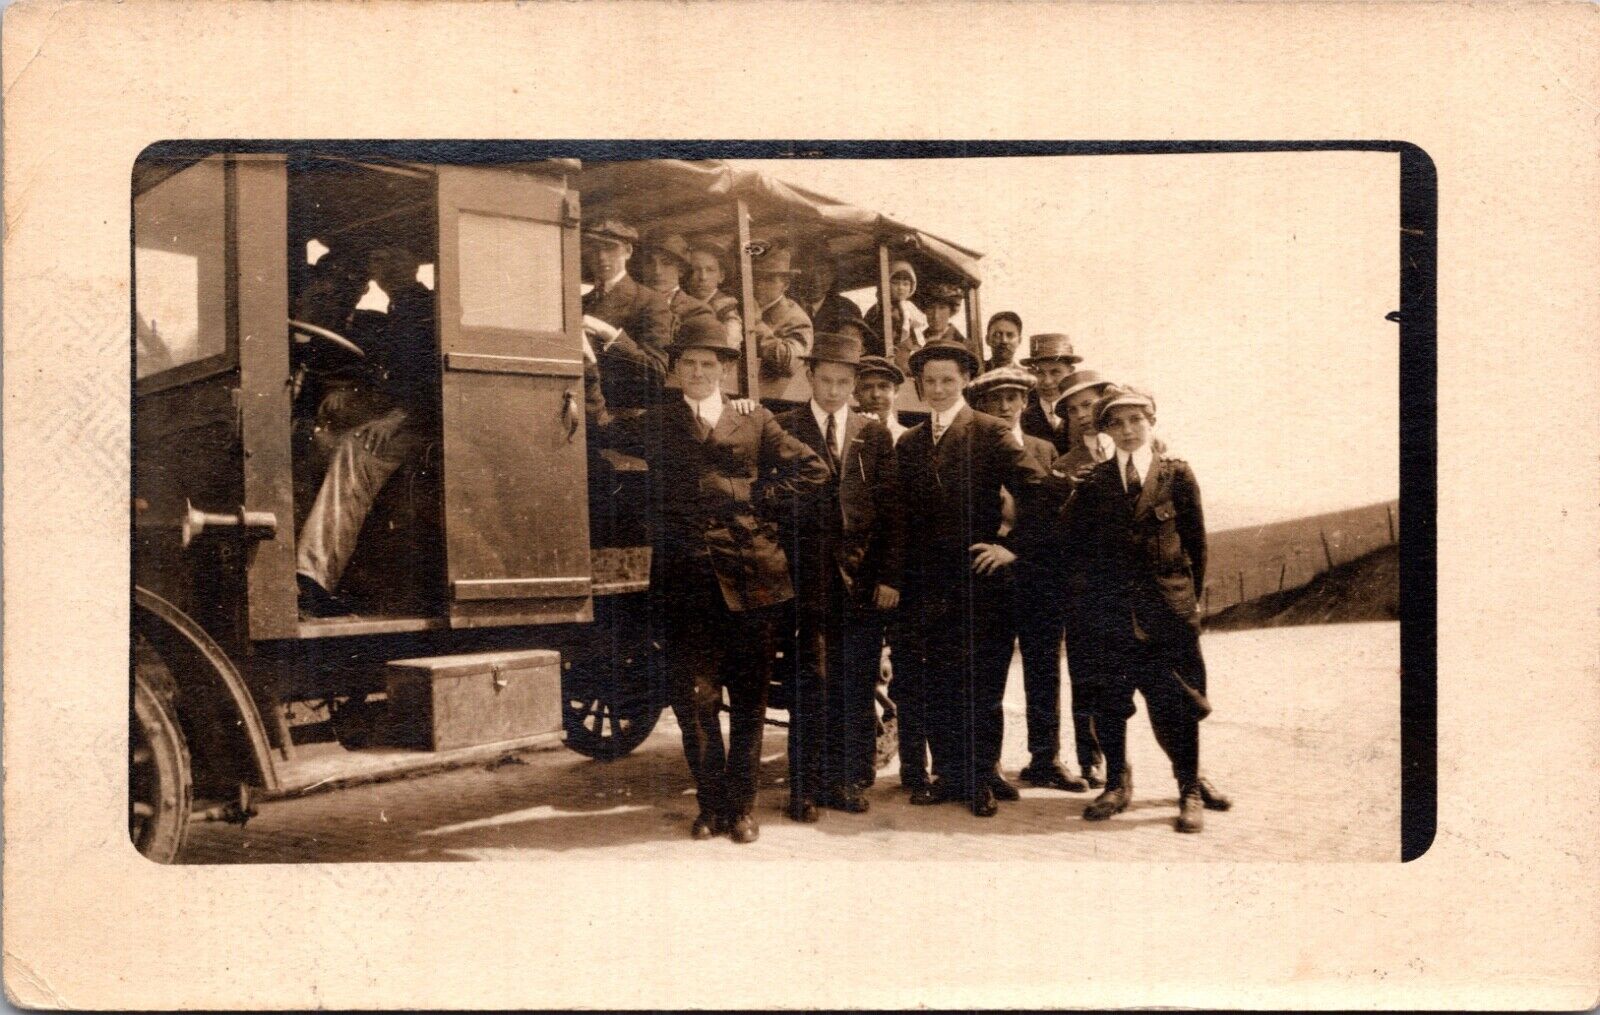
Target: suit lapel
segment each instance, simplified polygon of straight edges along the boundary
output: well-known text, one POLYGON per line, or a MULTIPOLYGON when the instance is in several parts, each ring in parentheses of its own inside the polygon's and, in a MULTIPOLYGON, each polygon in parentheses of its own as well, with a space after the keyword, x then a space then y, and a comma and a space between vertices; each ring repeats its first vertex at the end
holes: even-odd
POLYGON ((723 408, 720 416, 711 434, 711 443, 728 443, 731 439, 748 421, 749 417, 734 410, 730 404, 727 397, 723 395, 722 402, 723 408))
POLYGON ((1134 518, 1139 519, 1149 512, 1156 501, 1158 492, 1157 487, 1164 481, 1165 471, 1162 458, 1158 453, 1152 452, 1150 466, 1142 484, 1141 491, 1134 508, 1134 518))

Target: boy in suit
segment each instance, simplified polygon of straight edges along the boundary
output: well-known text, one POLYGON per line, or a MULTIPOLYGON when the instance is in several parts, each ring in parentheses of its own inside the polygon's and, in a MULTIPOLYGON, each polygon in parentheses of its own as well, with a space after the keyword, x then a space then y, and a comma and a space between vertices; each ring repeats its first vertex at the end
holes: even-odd
POLYGON ((723 372, 740 357, 717 318, 707 313, 685 321, 671 350, 673 375, 681 385, 682 395, 630 418, 611 419, 597 384, 589 384, 590 440, 644 457, 651 468, 653 625, 663 633, 672 706, 681 727, 686 758, 696 784, 700 812, 691 829, 692 838, 705 839, 726 832, 739 843, 754 842, 759 832, 754 813, 777 609, 794 597, 788 566, 775 521, 791 499, 822 489, 829 479, 828 467, 810 448, 785 432, 766 408, 733 406, 721 391, 723 372), (725 687, 729 698, 730 736, 724 745, 718 708, 725 687))
POLYGON ((1038 385, 1022 418, 1024 432, 1050 441, 1063 454, 1070 450, 1070 429, 1061 405, 1064 382, 1083 358, 1075 353, 1069 336, 1057 332, 1030 336, 1029 356, 1019 361, 1037 377, 1038 385))
POLYGON ((1002 697, 1012 649, 1009 594, 995 546, 1003 523, 1003 494, 1008 492, 1016 508, 1019 528, 1031 523, 1046 476, 1003 421, 968 408, 961 391, 978 371, 978 359, 962 342, 930 342, 910 356, 912 372, 931 411, 930 419, 908 430, 896 445, 903 513, 914 522, 908 527, 902 619, 895 648, 902 784, 913 788, 912 804, 964 801, 977 817, 991 817, 997 812, 995 784, 1003 731, 1002 697), (935 781, 927 780, 927 751, 931 748, 935 781))
MULTIPOLYGON (((1000 543, 985 550, 995 558, 1009 580, 1012 630, 1020 647, 1024 678, 1028 746, 1031 760, 1020 776, 1031 785, 1081 793, 1089 789, 1088 783, 1069 774, 1060 764, 1060 703, 1064 589, 1056 559, 1059 548, 1048 536, 1045 526, 1035 525, 1031 531, 1018 528, 1015 505, 1004 498, 1000 543)), ((1058 460, 1054 445, 1043 439, 1022 433, 1020 418, 1036 382, 1032 374, 1019 367, 1007 366, 985 372, 968 386, 967 395, 975 407, 1006 422, 1031 459, 1053 478, 1046 485, 1045 509, 1053 516, 1070 486, 1053 473, 1058 460)), ((994 787, 999 800, 1017 799, 1017 791, 997 776, 994 787)))
POLYGON ((1079 611, 1080 643, 1091 651, 1090 708, 1107 765, 1106 790, 1083 812, 1086 820, 1105 820, 1127 808, 1132 796, 1132 780, 1125 753, 1127 720, 1135 713, 1134 691, 1144 695, 1155 737, 1169 759, 1179 788, 1178 832, 1201 832, 1204 808, 1226 809, 1229 803, 1199 776, 1199 722, 1212 710, 1206 696, 1206 671, 1199 643, 1200 619, 1197 605, 1206 563, 1206 538, 1198 485, 1188 463, 1168 457, 1151 446, 1156 404, 1150 396, 1133 389, 1110 386, 1095 404, 1094 421, 1116 444, 1116 456, 1094 467, 1075 489, 1065 511, 1073 610, 1079 611))
POLYGON ((637 231, 618 219, 606 218, 584 224, 580 240, 584 275, 594 286, 582 299, 585 332, 594 349, 602 379, 605 398, 611 410, 641 409, 662 399, 673 329, 667 301, 656 291, 635 281, 626 270, 638 239, 637 231))
POLYGON ((818 820, 817 804, 855 814, 869 807, 861 791, 875 776, 876 717, 874 692, 887 612, 898 606, 901 562, 900 525, 893 442, 883 423, 849 408, 863 348, 858 338, 819 331, 805 360, 812 396, 810 403, 779 415, 777 423, 830 464, 828 485, 796 500, 783 528, 795 586, 798 633, 796 683, 789 732, 790 784, 789 817, 802 823, 818 820))

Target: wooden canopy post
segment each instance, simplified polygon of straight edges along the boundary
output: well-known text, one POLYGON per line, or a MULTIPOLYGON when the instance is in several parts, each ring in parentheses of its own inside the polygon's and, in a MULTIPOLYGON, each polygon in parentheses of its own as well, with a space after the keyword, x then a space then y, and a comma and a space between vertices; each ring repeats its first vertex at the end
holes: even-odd
POLYGON ((757 398, 759 393, 759 353, 754 327, 761 319, 760 309, 755 300, 751 259, 749 248, 751 240, 749 209, 745 201, 740 197, 735 203, 743 322, 743 369, 741 375, 741 394, 747 398, 757 398))
POLYGON ((968 341, 969 347, 981 364, 987 362, 984 350, 984 336, 981 332, 982 320, 977 286, 969 284, 965 287, 965 302, 968 320, 968 341))
POLYGON ((890 257, 887 244, 880 241, 877 246, 879 273, 879 304, 881 311, 880 326, 885 348, 884 356, 892 360, 895 356, 894 339, 892 332, 892 313, 890 293, 890 257))

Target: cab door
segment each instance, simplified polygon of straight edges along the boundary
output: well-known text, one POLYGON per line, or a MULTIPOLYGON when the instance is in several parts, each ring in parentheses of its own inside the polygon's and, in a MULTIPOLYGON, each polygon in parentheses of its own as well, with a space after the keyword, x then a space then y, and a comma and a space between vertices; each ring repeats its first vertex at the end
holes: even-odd
POLYGON ((454 627, 592 620, 585 441, 577 195, 561 179, 505 168, 441 166, 438 171, 439 246, 438 251, 439 332, 442 367, 442 462, 449 619, 454 627))

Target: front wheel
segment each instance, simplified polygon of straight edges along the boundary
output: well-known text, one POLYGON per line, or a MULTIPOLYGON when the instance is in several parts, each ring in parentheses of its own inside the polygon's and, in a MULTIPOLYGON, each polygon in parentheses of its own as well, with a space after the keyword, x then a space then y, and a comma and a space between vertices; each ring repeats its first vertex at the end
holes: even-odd
POLYGON ((188 748, 170 696, 158 690, 159 683, 140 666, 134 676, 130 714, 129 820, 130 838, 140 853, 161 864, 176 861, 185 841, 192 806, 193 784, 188 748))
POLYGON ((664 707, 664 696, 659 687, 660 658, 649 639, 641 611, 632 603, 618 603, 593 627, 590 640, 562 670, 563 718, 567 747, 596 760, 613 760, 627 755, 641 745, 652 732, 664 707))

